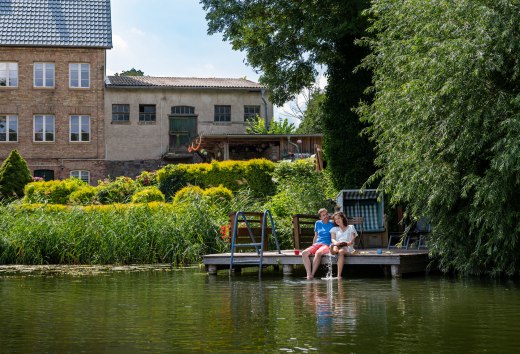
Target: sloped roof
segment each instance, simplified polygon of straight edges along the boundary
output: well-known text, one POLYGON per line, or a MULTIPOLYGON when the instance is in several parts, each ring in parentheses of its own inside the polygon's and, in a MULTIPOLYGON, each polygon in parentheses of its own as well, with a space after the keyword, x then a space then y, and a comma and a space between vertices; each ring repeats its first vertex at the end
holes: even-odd
POLYGON ((0 0, 0 45, 5 46, 81 47, 112 48, 112 37, 110 0, 0 0))
POLYGON ((205 78, 183 77, 162 77, 140 76, 109 76, 105 81, 107 87, 130 87, 183 88, 222 88, 245 89, 262 89, 265 87, 260 84, 243 78, 205 78))

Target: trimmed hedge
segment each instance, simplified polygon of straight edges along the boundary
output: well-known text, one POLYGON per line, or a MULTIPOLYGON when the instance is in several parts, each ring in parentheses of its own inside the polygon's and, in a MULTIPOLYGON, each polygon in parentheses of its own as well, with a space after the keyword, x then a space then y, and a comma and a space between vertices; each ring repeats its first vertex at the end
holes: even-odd
POLYGON ((250 188, 254 197, 264 197, 273 195, 275 192, 275 186, 272 180, 272 174, 275 168, 275 163, 271 161, 263 159, 254 159, 246 161, 234 161, 232 160, 220 162, 214 161, 210 164, 205 163, 199 164, 185 164, 169 165, 158 171, 157 172, 157 179, 159 183, 159 187, 166 197, 167 200, 171 200, 178 190, 186 186, 191 185, 197 185, 204 189, 217 186, 222 185, 232 191, 236 191, 243 188, 250 188))

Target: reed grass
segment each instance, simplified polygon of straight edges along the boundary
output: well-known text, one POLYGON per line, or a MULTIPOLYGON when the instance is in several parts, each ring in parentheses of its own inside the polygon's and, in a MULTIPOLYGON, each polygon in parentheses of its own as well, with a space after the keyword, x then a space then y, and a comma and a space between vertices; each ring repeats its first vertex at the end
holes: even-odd
POLYGON ((102 206, 76 207, 58 207, 51 205, 32 205, 28 207, 16 204, 0 207, 0 264, 105 264, 172 263, 176 265, 198 263, 204 253, 221 252, 227 246, 220 240, 219 229, 227 220, 226 212, 217 206, 208 204, 205 200, 194 200, 175 205, 164 203, 132 204, 128 205, 117 204, 102 206))

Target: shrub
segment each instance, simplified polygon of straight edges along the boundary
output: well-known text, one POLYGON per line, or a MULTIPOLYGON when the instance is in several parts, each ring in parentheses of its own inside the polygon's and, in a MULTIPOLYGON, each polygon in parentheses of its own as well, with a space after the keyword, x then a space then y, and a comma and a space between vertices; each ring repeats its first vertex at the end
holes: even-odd
POLYGON ((132 203, 139 203, 160 202, 164 202, 165 200, 164 194, 156 187, 155 186, 151 186, 142 189, 133 194, 132 199, 131 198, 132 203))
POLYGON ((137 188, 136 183, 132 179, 128 177, 121 176, 112 181, 108 179, 99 182, 97 189, 96 199, 102 204, 121 203, 128 203, 133 195, 137 188))
POLYGON ((275 188, 270 176, 274 170, 275 166, 273 162, 263 159, 256 159, 247 161, 224 161, 222 162, 214 161, 210 164, 205 163, 185 165, 187 164, 169 165, 157 172, 157 176, 159 183, 159 187, 169 201, 179 189, 189 185, 197 185, 203 188, 207 188, 222 185, 232 191, 236 191, 245 188, 250 188, 254 197, 265 197, 274 194, 275 188))
POLYGON ((157 174, 156 170, 152 172, 144 171, 135 179, 135 182, 138 186, 143 187, 154 186, 158 186, 157 174))
POLYGON ((26 184, 32 181, 32 177, 25 160, 20 156, 17 150, 12 150, 7 158, 0 167, 0 201, 4 199, 9 200, 23 197, 26 184))
POLYGON ((76 205, 87 205, 92 203, 95 201, 95 197, 97 192, 97 188, 89 185, 85 185, 80 187, 75 191, 70 194, 69 199, 69 204, 76 205))
POLYGON ((175 204, 179 203, 182 201, 190 199, 200 199, 204 194, 204 193, 203 189, 198 186, 188 186, 181 189, 175 194, 174 201, 175 204))
POLYGON ((70 195, 82 187, 87 186, 87 183, 77 178, 70 178, 63 180, 58 180, 34 182, 27 184, 25 188, 25 192, 24 203, 38 203, 61 204, 68 204, 70 195))
POLYGON ((203 191, 203 195, 207 197, 212 201, 210 202, 217 203, 224 202, 229 203, 231 200, 233 196, 233 192, 229 189, 221 185, 217 187, 212 187, 208 188, 203 191))

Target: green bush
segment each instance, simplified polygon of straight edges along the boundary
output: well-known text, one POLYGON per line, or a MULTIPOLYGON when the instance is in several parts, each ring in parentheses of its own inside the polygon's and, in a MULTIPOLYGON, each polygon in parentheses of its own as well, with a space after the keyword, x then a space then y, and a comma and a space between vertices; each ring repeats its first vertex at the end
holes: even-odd
POLYGON ((157 176, 160 190, 165 194, 167 200, 171 200, 178 190, 188 185, 197 185, 203 188, 207 188, 222 185, 232 191, 236 191, 240 189, 247 188, 251 189, 254 197, 266 197, 274 194, 275 190, 271 175, 276 165, 272 162, 264 159, 256 159, 247 161, 226 161, 220 162, 214 161, 210 164, 185 164, 169 165, 158 171, 157 176))
POLYGON ((204 190, 198 186, 191 186, 191 185, 180 189, 175 195, 173 200, 174 204, 176 204, 189 199, 193 200, 194 199, 201 199, 204 194, 204 190))
POLYGON ((223 203, 221 202, 229 203, 231 200, 233 196, 233 192, 231 190, 220 185, 220 186, 216 187, 212 187, 208 188, 203 191, 203 195, 207 197, 214 203, 223 203))
POLYGON ((107 179, 103 181, 100 181, 97 190, 96 198, 101 204, 122 203, 126 203, 130 202, 132 196, 136 190, 137 186, 135 182, 129 177, 120 176, 113 181, 107 179))
POLYGON ((273 178, 276 182, 277 193, 265 204, 265 208, 270 210, 275 215, 281 218, 289 218, 294 214, 301 213, 306 214, 314 214, 320 208, 329 206, 330 204, 327 200, 336 197, 337 192, 333 187, 331 178, 328 171, 315 171, 315 168, 313 159, 306 159, 293 162, 283 161, 277 164, 276 168, 273 174, 273 178))
POLYGON ((143 171, 135 180, 135 182, 138 186, 143 187, 154 186, 158 186, 159 183, 157 179, 157 172, 155 171, 151 172, 147 171, 143 171))
POLYGON ((38 203, 61 204, 68 204, 70 195, 82 187, 87 186, 87 183, 77 178, 70 178, 63 180, 42 181, 36 182, 31 182, 25 186, 25 192, 24 203, 38 203))
POLYGON ((86 205, 91 204, 95 201, 95 197, 97 192, 97 188, 89 185, 81 186, 75 191, 69 195, 69 204, 76 205, 86 205))
POLYGON ((20 156, 17 150, 13 150, 2 164, 0 167, 0 201, 5 200, 10 200, 23 197, 26 184, 32 181, 32 177, 25 160, 20 156))
POLYGON ((160 202, 165 202, 165 198, 163 193, 156 187, 155 186, 151 186, 142 189, 138 191, 133 195, 131 199, 132 203, 139 203, 160 202))

